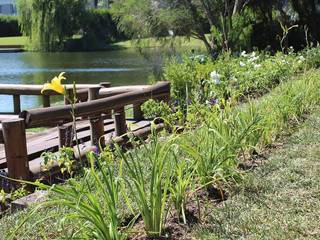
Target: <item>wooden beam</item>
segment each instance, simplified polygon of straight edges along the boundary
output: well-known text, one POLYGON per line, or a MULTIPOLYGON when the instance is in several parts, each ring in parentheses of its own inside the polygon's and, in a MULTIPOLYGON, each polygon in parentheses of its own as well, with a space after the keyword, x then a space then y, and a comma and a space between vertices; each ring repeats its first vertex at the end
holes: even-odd
POLYGON ((116 136, 120 136, 124 135, 127 131, 127 128, 125 115, 125 111, 124 107, 122 107, 115 110, 114 118, 115 130, 115 134, 116 136))
POLYGON ((133 116, 135 120, 142 120, 144 118, 143 113, 141 109, 141 107, 142 103, 136 103, 138 104, 133 104, 133 116))
MULTIPOLYGON (((99 147, 99 146, 103 147, 105 146, 104 133, 104 121, 100 113, 96 116, 94 116, 90 117, 90 121, 91 141, 91 145, 99 147)), ((99 86, 100 87, 89 88, 88 92, 89 100, 90 102, 99 98, 99 91, 101 87, 99 86)))
POLYGON ((26 139, 26 135, 24 119, 18 118, 20 119, 15 119, 2 122, 2 129, 4 138, 6 159, 7 160, 8 174, 10 178, 28 180, 30 176, 29 173, 29 166, 27 150, 26 139))
POLYGON ((58 126, 58 134, 59 144, 59 148, 66 147, 72 147, 73 143, 73 125, 71 124, 65 124, 67 125, 62 125, 58 126))
POLYGON ((2 128, 0 125, 0 144, 3 144, 4 142, 4 140, 2 128))
POLYGON ((111 83, 109 82, 101 82, 100 85, 101 86, 105 88, 110 88, 111 87, 111 83))
POLYGON ((45 108, 50 107, 50 95, 43 95, 42 99, 43 97, 43 107, 45 108))
POLYGON ((15 94, 14 96, 13 94, 13 100, 14 114, 20 114, 21 110, 21 104, 20 95, 15 94))

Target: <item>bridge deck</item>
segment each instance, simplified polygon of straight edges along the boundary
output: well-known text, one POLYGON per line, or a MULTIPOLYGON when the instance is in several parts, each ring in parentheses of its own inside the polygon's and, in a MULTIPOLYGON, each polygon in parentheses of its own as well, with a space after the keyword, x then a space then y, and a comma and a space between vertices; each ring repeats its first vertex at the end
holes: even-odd
MULTIPOLYGON (((27 146, 30 170, 34 175, 38 175, 42 171, 43 165, 43 159, 40 155, 44 152, 54 152, 58 151, 59 141, 57 127, 45 130, 40 133, 27 133, 27 146)), ((88 120, 77 121, 77 134, 79 141, 81 150, 87 147, 91 146, 90 141, 90 126, 88 120)), ((148 120, 138 121, 127 119, 127 124, 131 131, 135 131, 143 129, 149 127, 151 123, 148 120)), ((112 119, 105 119, 104 121, 105 139, 108 140, 114 135, 115 131, 114 120, 112 119)), ((0 144, 0 169, 6 169, 7 166, 5 152, 3 144, 0 144)), ((4 119, 1 114, 0 119, 4 119)), ((11 115, 13 117, 17 117, 12 115, 11 115)), ((1 122, 0 125, 1 128, 1 122)))

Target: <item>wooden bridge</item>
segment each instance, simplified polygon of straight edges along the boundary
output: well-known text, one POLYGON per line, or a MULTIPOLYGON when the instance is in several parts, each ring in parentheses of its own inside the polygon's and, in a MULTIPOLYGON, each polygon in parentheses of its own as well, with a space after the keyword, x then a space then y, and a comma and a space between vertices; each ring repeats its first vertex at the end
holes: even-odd
MULTIPOLYGON (((76 148, 76 140, 80 147, 80 153, 75 150, 75 158, 79 159, 92 149, 115 142, 122 143, 128 139, 128 134, 139 137, 145 137, 151 132, 150 121, 143 119, 141 105, 149 99, 156 99, 168 101, 170 97, 170 84, 166 82, 160 82, 154 85, 147 85, 119 87, 111 87, 109 83, 102 83, 98 85, 77 85, 76 96, 77 102, 74 106, 74 115, 76 119, 76 132, 74 128, 71 104, 66 99, 64 105, 50 107, 50 96, 58 94, 54 92, 48 92, 43 96, 43 108, 34 109, 21 111, 20 95, 41 95, 42 85, 20 85, 0 84, 0 94, 13 95, 14 114, 0 114, 0 169, 5 170, 10 178, 31 180, 51 175, 53 171, 58 171, 58 165, 51 166, 51 171, 43 167, 42 152, 57 152, 59 148, 64 146, 76 148), (33 134, 27 133, 27 129, 46 127, 41 133, 33 134), (125 117, 129 107, 133 113, 132 118, 125 117)), ((72 97, 74 88, 67 84, 67 94, 72 97)), ((156 126, 157 130, 164 127, 160 122, 156 126)))

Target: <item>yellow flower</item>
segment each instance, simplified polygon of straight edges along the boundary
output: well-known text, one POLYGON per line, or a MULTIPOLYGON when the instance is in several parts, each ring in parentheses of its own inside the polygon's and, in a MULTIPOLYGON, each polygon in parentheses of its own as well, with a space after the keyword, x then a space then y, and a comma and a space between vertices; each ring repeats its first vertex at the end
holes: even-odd
POLYGON ((58 93, 63 94, 65 93, 65 88, 61 83, 61 81, 67 79, 64 76, 65 72, 61 72, 58 77, 56 75, 51 81, 51 83, 45 83, 41 91, 41 94, 48 90, 52 90, 58 93))

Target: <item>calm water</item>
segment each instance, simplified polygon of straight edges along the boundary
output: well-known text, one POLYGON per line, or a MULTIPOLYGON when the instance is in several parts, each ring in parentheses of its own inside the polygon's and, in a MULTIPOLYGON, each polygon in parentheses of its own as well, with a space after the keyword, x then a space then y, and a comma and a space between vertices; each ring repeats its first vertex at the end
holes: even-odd
MULTIPOLYGON (((61 53, 33 53, 29 52, 21 53, 7 53, 9 54, 0 53, 0 83, 23 84, 41 84, 51 80, 53 76, 57 75, 61 72, 66 72, 67 79, 66 83, 72 83, 73 80, 77 83, 97 83, 106 81, 111 82, 113 86, 125 85, 144 84, 157 66, 161 65, 161 57, 155 52, 150 52, 148 60, 137 52, 133 50, 117 50, 119 51, 97 52, 61 53)), ((22 109, 36 107, 41 105, 39 97, 31 96, 22 96, 22 109)), ((12 111, 12 97, 8 96, 0 95, 0 112, 7 112, 12 111)))

